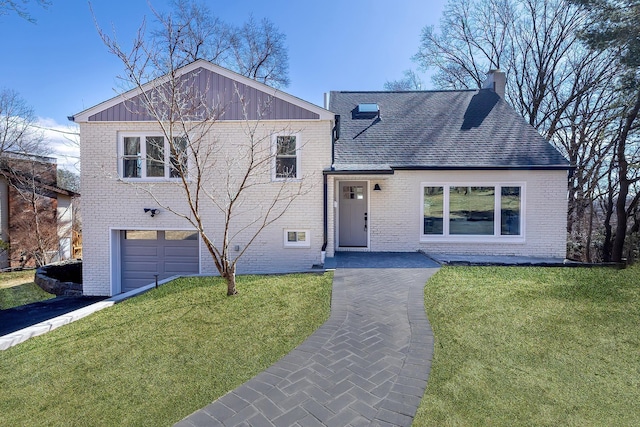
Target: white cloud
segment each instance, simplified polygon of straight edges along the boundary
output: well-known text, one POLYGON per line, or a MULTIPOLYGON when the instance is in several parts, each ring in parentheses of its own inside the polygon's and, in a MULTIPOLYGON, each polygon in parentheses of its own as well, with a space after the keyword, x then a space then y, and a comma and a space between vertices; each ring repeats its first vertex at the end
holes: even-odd
POLYGON ((37 126, 44 134, 44 140, 51 152, 50 156, 57 158, 59 168, 67 169, 74 172, 79 173, 80 169, 80 161, 79 157, 80 153, 79 142, 79 126, 73 123, 63 124, 57 123, 54 119, 48 118, 42 118, 38 117, 37 126))

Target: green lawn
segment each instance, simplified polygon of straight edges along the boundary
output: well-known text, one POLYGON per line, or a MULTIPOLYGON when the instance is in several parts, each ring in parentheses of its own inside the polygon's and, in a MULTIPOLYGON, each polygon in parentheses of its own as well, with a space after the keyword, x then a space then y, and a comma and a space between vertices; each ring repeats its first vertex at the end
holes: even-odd
POLYGON ((7 309, 23 305, 56 297, 55 295, 47 293, 33 282, 34 278, 35 270, 25 270, 21 271, 0 273, 0 309, 7 309))
POLYGON ((640 268, 615 269, 450 267, 441 269, 427 284, 425 290, 425 307, 436 337, 434 360, 426 391, 413 426, 419 426, 640 426, 640 268))
POLYGON ((226 297, 224 282, 216 278, 195 278, 181 279, 12 348, 0 353, 0 425, 56 426, 171 425, 249 379, 272 364, 300 343, 329 317, 332 275, 328 273, 275 276, 238 276, 239 296, 226 297))

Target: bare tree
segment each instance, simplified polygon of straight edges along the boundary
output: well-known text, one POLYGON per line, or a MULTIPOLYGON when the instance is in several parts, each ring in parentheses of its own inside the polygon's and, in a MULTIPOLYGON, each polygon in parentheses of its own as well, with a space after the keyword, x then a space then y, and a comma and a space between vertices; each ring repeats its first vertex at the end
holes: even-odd
POLYGON ((599 195, 599 180, 607 174, 613 149, 611 141, 602 137, 602 132, 617 118, 611 105, 612 81, 620 70, 614 50, 592 50, 579 39, 579 30, 588 18, 585 9, 563 0, 450 0, 445 10, 438 32, 432 27, 424 28, 419 51, 413 58, 425 68, 435 68, 434 84, 442 88, 480 88, 489 69, 499 68, 506 72, 508 82, 505 99, 533 126, 567 156, 576 168, 570 179, 569 215, 568 228, 570 239, 569 253, 579 258, 590 258, 591 234, 586 232, 593 224, 594 218, 591 204, 599 195))
POLYGON ((265 18, 258 22, 251 16, 236 32, 232 39, 232 47, 235 64, 239 73, 258 81, 276 87, 285 87, 289 85, 288 70, 288 53, 284 43, 285 35, 279 31, 272 22, 265 18))
POLYGON ((414 58, 424 68, 435 68, 434 84, 440 88, 460 89, 481 88, 488 70, 501 69, 506 72, 508 79, 506 98, 530 123, 551 140, 555 135, 559 121, 579 98, 600 85, 607 85, 617 72, 613 52, 603 52, 587 49, 577 35, 586 18, 584 10, 563 0, 449 0, 440 24, 440 34, 432 27, 426 27, 423 31, 420 47, 414 58))
POLYGON ((386 81, 384 85, 384 89, 390 91, 404 91, 421 90, 423 85, 421 78, 412 70, 405 70, 403 73, 403 78, 398 80, 390 81, 386 81))
POLYGON ((206 4, 196 2, 192 0, 172 0, 172 9, 170 13, 163 14, 153 11, 158 28, 151 32, 152 40, 161 46, 160 54, 167 57, 171 56, 175 69, 199 59, 204 59, 220 65, 227 63, 231 49, 233 29, 213 14, 206 4))
POLYGON ((238 27, 227 24, 213 14, 206 4, 193 0, 173 0, 172 11, 166 15, 154 11, 155 20, 159 27, 152 33, 153 42, 160 45, 160 56, 166 61, 172 61, 171 66, 175 69, 199 59, 204 59, 235 71, 245 76, 277 88, 289 86, 288 69, 288 53, 285 43, 286 36, 267 18, 257 21, 251 14, 245 23, 238 27))
MULTIPOLYGON (((640 161, 640 34, 638 29, 640 25, 640 2, 636 0, 613 1, 609 0, 572 0, 573 3, 584 5, 589 13, 589 20, 583 23, 581 37, 592 47, 601 52, 615 52, 617 62, 621 70, 615 81, 616 103, 614 104, 617 120, 609 129, 607 136, 615 148, 613 155, 611 171, 608 175, 608 186, 606 194, 606 208, 604 254, 614 262, 621 262, 625 256, 627 237, 637 236, 640 229, 640 219, 638 215, 640 199, 640 174, 637 166, 640 161)), ((636 247, 627 249, 627 253, 632 256, 640 250, 636 247)))
POLYGON ((80 189, 80 178, 79 174, 69 170, 63 169, 57 169, 57 183, 58 187, 78 193, 80 189))
MULTIPOLYGON (((20 17, 32 23, 36 22, 35 18, 28 12, 27 7, 31 0, 0 0, 0 17, 4 15, 8 15, 11 13, 15 13, 20 17)), ((32 2, 40 6, 46 8, 52 4, 50 0, 35 0, 32 2)))
POLYGON ((5 152, 12 151, 27 153, 43 153, 42 134, 35 126, 36 122, 36 117, 34 111, 16 91, 9 89, 2 89, 0 92, 0 155, 5 152))
MULTIPOLYGON (((228 296, 236 294, 236 269, 238 261, 263 231, 281 217, 298 196, 306 193, 310 187, 305 179, 287 179, 295 172, 285 167, 275 171, 284 179, 274 182, 271 178, 271 169, 275 156, 290 149, 287 138, 278 142, 276 152, 271 142, 272 135, 280 129, 269 128, 261 118, 270 107, 271 99, 265 99, 258 105, 250 105, 244 93, 237 86, 232 101, 211 100, 207 98, 208 86, 203 89, 194 84, 199 75, 184 72, 173 64, 181 64, 184 53, 177 48, 181 38, 165 37, 169 44, 149 45, 145 40, 144 27, 140 28, 131 52, 125 52, 116 41, 97 29, 108 50, 123 62, 127 84, 138 89, 139 95, 127 104, 133 112, 145 115, 155 122, 170 146, 170 175, 174 178, 172 192, 160 191, 152 184, 127 182, 146 193, 161 207, 188 222, 199 234, 202 242, 207 249, 218 272, 226 280, 228 296), (230 143, 225 139, 218 137, 216 124, 229 108, 242 108, 245 137, 241 143, 230 143), (175 194, 180 194, 185 206, 176 206, 175 194), (245 243, 235 251, 235 243, 238 239, 245 243), (210 217, 212 211, 217 213, 215 220, 210 217), (156 78, 148 81, 149 75, 156 78)), ((147 141, 147 168, 165 168, 163 147, 164 141, 147 141)), ((129 163, 124 159, 124 174, 135 174, 136 160, 129 163)), ((166 28, 173 34, 178 31, 173 25, 166 28)))

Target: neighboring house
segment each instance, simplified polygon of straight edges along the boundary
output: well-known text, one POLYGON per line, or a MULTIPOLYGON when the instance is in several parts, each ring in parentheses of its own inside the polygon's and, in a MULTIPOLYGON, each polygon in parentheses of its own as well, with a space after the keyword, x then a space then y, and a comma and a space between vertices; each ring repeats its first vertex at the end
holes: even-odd
MULTIPOLYGON (((256 133, 274 147, 287 140, 296 146, 287 156, 273 156, 270 171, 265 172, 277 187, 282 167, 293 168, 296 179, 304 177, 315 185, 293 203, 287 212, 259 236, 238 264, 238 273, 305 271, 338 251, 392 251, 463 254, 492 254, 561 257, 565 256, 568 162, 503 100, 504 74, 491 75, 492 88, 467 91, 378 92, 330 92, 329 111, 199 59, 180 71, 207 92, 207 99, 222 100, 228 107, 238 103, 240 98, 254 106, 269 98, 270 109, 261 119, 256 133)), ((70 117, 80 125, 82 159, 84 288, 87 295, 112 295, 153 282, 156 273, 161 278, 175 274, 216 273, 213 263, 197 234, 184 219, 161 210, 152 217, 147 210, 159 207, 151 196, 140 190, 138 185, 153 185, 163 202, 179 206, 185 203, 167 165, 159 178, 146 175, 144 167, 131 171, 132 160, 138 166, 145 163, 144 142, 136 153, 125 153, 125 146, 132 141, 159 141, 161 130, 150 117, 127 106, 136 104, 137 91, 131 91, 70 117)), ((215 137, 236 148, 246 142, 246 123, 237 104, 220 117, 213 127, 215 137)), ((213 210, 206 217, 210 227, 220 224, 220 215, 213 210)))
POLYGON ((57 168, 56 159, 43 156, 6 152, 0 156, 0 235, 4 249, 0 255, 0 268, 30 267, 72 258, 71 248, 73 217, 73 205, 79 194, 57 186, 57 168))

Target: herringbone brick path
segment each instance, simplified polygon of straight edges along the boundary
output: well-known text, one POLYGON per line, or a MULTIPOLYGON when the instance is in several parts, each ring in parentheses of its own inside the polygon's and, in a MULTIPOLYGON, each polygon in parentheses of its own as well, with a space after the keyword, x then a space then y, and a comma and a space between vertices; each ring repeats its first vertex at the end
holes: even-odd
POLYGON ((427 384, 433 349, 432 332, 424 311, 423 300, 423 285, 438 268, 338 268, 334 275, 331 318, 302 344, 274 365, 241 386, 181 421, 178 426, 410 426, 427 384))

